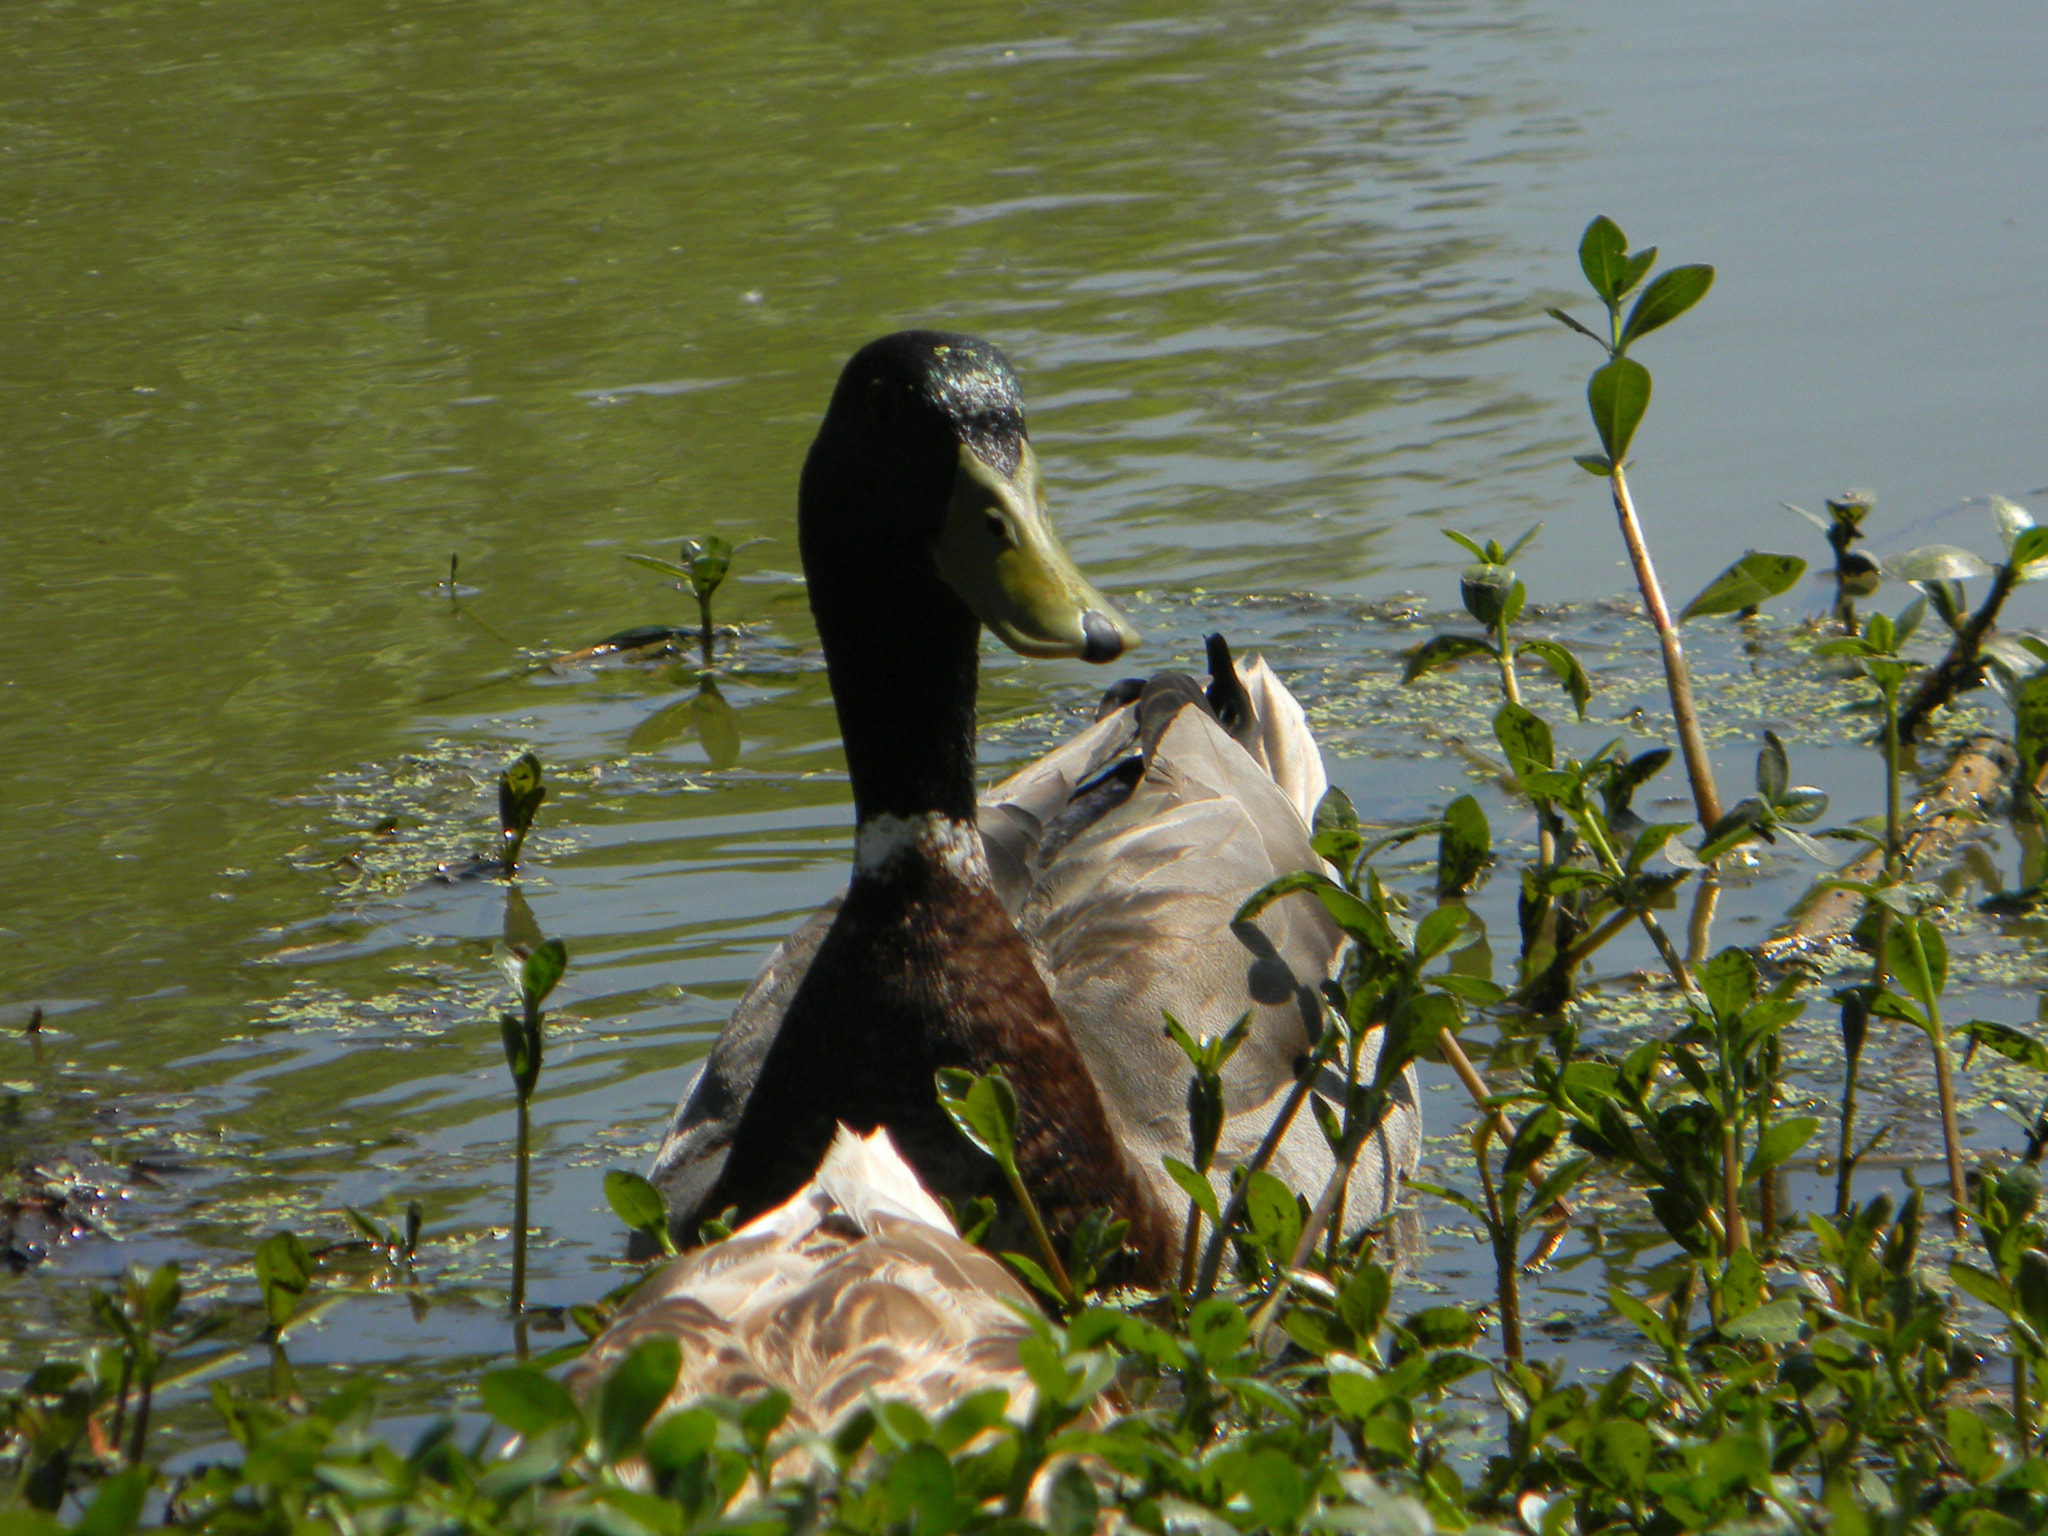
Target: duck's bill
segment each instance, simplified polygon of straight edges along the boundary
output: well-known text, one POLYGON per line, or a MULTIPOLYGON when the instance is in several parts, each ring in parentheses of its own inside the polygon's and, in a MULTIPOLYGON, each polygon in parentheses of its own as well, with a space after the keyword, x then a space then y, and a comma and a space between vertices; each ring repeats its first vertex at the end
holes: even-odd
POLYGON ((1015 474, 1004 476, 963 444, 949 507, 935 553, 940 575, 1003 643, 1030 657, 1074 657, 1099 663, 1115 660, 1138 643, 1138 634, 1074 566, 1052 530, 1034 453, 1026 441, 1015 474))

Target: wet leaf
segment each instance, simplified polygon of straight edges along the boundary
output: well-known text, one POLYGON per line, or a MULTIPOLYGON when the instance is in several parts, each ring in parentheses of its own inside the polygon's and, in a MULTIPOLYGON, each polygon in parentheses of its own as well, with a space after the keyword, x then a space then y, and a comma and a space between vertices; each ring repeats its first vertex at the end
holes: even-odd
POLYGON ((1612 220, 1603 215, 1593 219, 1583 233, 1579 248, 1579 257, 1583 273, 1596 295, 1610 305, 1617 304, 1624 293, 1628 268, 1626 236, 1612 220))
POLYGON ((1805 572, 1806 562, 1799 557, 1751 551, 1722 572, 1685 606, 1679 616, 1680 623, 1693 618, 1734 613, 1754 607, 1789 590, 1805 572))
POLYGON ((1624 459, 1652 395, 1651 376, 1645 368, 1632 359, 1621 356, 1596 371, 1589 382, 1587 395, 1590 412, 1608 458, 1616 463, 1624 459))
POLYGON ((1434 637, 1410 653, 1405 661, 1402 681, 1404 685, 1412 684, 1430 671, 1445 669, 1474 654, 1497 658, 1498 653, 1491 644, 1477 637, 1457 634, 1449 634, 1434 637))
POLYGON ((566 946, 560 939, 551 939, 536 947, 522 962, 520 984, 523 1002, 530 1012, 537 1013, 564 974, 568 961, 566 946))
POLYGON ((668 1253, 673 1254, 675 1249, 669 1237, 665 1204, 660 1194, 649 1181, 639 1174, 623 1170, 610 1170, 605 1175, 604 1188, 607 1199, 615 1213, 629 1229, 649 1235, 668 1253))
POLYGON ((1522 642, 1519 647, 1520 653, 1534 655, 1543 660, 1571 698, 1579 717, 1583 721, 1592 692, 1590 679, 1575 654, 1559 642, 1539 639, 1522 642))
POLYGON ((1799 1152, 1818 1129, 1820 1123, 1815 1117, 1799 1116, 1774 1121, 1759 1138, 1746 1169, 1745 1178, 1754 1180, 1784 1163, 1799 1152))
POLYGON ((311 1284, 312 1264, 304 1244, 295 1234, 287 1231, 274 1234, 258 1244, 254 1256, 254 1267, 266 1314, 274 1331, 289 1321, 311 1284))
POLYGON ((1916 548, 1888 562, 1888 569, 1893 578, 1901 581, 1941 583, 1991 577, 1993 573, 1991 565, 1970 551, 1951 545, 1929 545, 1916 548))
POLYGON ((1701 264, 1689 264, 1670 268, 1651 282, 1635 303, 1624 326, 1620 346, 1624 350, 1634 341, 1674 320, 1699 302, 1710 288, 1714 279, 1714 268, 1701 264))
POLYGON ((1248 1177, 1245 1205, 1250 1228, 1255 1239, 1278 1264, 1287 1264, 1300 1237, 1302 1220, 1296 1195, 1283 1181, 1261 1169, 1248 1177))
POLYGON ((1337 786, 1330 786, 1317 806, 1314 821, 1312 844, 1315 852, 1342 872, 1349 872, 1364 844, 1355 809, 1347 794, 1337 786))
POLYGON ((1804 1317, 1802 1304, 1796 1295, 1784 1294, 1725 1323, 1720 1331, 1726 1336, 1775 1344, 1788 1344, 1798 1341, 1804 1317))
POLYGON ((1552 769, 1554 752, 1550 729, 1542 719, 1520 705, 1507 703, 1497 712, 1494 722, 1496 736, 1518 780, 1525 780, 1552 769))
POLYGON ((1961 1026, 1957 1033, 2009 1060, 2048 1076, 2048 1043, 2018 1028, 1993 1021, 1972 1021, 1961 1026))
POLYGON ((1446 806, 1443 827, 1439 834, 1436 889, 1439 897, 1461 894, 1469 889, 1483 868, 1492 861, 1490 828, 1475 796, 1467 794, 1457 797, 1446 806))
POLYGON ((1006 1174, 1014 1174, 1018 1110, 1014 1089, 1000 1073, 977 1076, 959 1068, 943 1068, 937 1074, 939 1102, 948 1116, 973 1144, 993 1157, 1006 1174))
POLYGON ((574 1425, 579 1446, 585 1434, 582 1412, 567 1389, 552 1377, 530 1367, 518 1366, 485 1372, 477 1385, 484 1408, 497 1422, 531 1440, 563 1424, 574 1425))
POLYGON ((610 1462, 624 1458, 637 1448, 644 1429, 674 1388, 681 1368, 681 1346, 673 1337, 655 1336, 638 1341, 602 1381, 596 1402, 597 1438, 601 1455, 610 1462))

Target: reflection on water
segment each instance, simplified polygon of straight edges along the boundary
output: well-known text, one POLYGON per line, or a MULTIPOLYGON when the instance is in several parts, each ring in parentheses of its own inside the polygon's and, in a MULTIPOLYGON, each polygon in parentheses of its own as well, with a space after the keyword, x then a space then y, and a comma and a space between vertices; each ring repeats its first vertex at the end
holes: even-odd
MULTIPOLYGON (((273 1226, 419 1197, 442 1278, 487 1289, 502 1266, 508 1131, 491 950, 511 936, 563 936, 573 953, 539 1104, 538 1291, 580 1300, 611 1251, 597 1174, 637 1162, 684 1074, 771 944, 844 878, 847 792, 793 541, 794 472, 843 356, 875 333, 917 321, 986 332, 1017 359, 1067 544, 1148 633, 1146 664, 1195 663, 1205 625, 1263 645, 1333 719, 1358 686, 1326 613, 1189 594, 1448 592, 1441 519, 1484 535, 1551 521, 1527 568, 1535 598, 1603 595, 1621 583, 1604 522, 1587 523, 1576 355, 1539 314, 1570 283, 1575 233, 1598 198, 1649 241, 1677 182, 1646 188, 1615 126, 1627 94, 1694 79, 1685 59, 1646 46, 1626 87, 1601 79, 1606 21, 1502 0, 1428 6, 1067 6, 1027 13, 904 5, 600 8, 546 1, 269 8, 217 24, 158 7, 89 16, 50 0, 15 7, 0 261, 12 312, 0 407, 7 561, 0 571, 0 809, 9 865, 0 904, 0 1024, 46 1010, 41 1039, 0 1042, 0 1156, 11 1169, 65 1169, 125 1244, 83 1243, 0 1290, 8 1339, 76 1311, 69 1277, 126 1259, 235 1257, 273 1226), (713 530, 743 548, 718 610, 741 633, 715 666, 554 668, 549 660, 632 626, 691 626, 691 604, 622 559, 713 530), (497 770, 531 746, 552 785, 516 888, 425 879, 486 837, 497 770)), ((1693 447, 1714 419, 1685 379, 1750 398, 1716 347, 1751 323, 1726 268, 1703 324, 1662 353, 1646 447, 1720 474, 1742 454, 1693 447)), ((989 659, 982 753, 992 771, 1068 729, 1102 680, 1080 666, 989 659)), ((324 1343, 338 1357, 454 1356, 499 1342, 483 1304, 474 1317, 366 1309, 324 1343)), ((1426 750, 1386 740, 1352 795, 1388 816, 1428 811, 1460 774, 1426 750)), ((1797 547, 1718 517, 1658 531, 1683 590, 1748 542, 1797 547)), ((1687 224, 1666 240, 1677 259, 1732 259, 1756 233, 1687 224)), ((2020 185, 2025 139, 1978 145, 1972 177, 2020 185)), ((1816 494, 1780 464, 1757 504, 1816 494)), ((1797 474, 1866 479, 1869 465, 1800 462, 1797 474)), ((1652 462, 1645 497, 1688 489, 1652 462)))

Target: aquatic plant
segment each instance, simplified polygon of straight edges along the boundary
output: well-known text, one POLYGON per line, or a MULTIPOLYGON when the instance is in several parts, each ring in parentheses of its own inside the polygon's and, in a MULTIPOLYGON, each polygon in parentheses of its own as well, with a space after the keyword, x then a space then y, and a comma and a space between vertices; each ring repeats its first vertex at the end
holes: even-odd
POLYGON ((707 668, 712 664, 715 630, 712 608, 713 597, 730 572, 734 548, 728 541, 715 535, 708 535, 701 539, 689 538, 682 541, 679 563, 639 553, 628 553, 626 559, 673 578, 693 595, 699 610, 698 636, 701 662, 707 668))
POLYGON ((500 1034, 514 1087, 516 1107, 515 1196, 513 1227, 513 1261, 509 1307, 514 1318, 523 1313, 525 1302, 526 1254, 529 1220, 530 1107, 543 1066, 542 1006, 567 969, 567 950, 561 940, 552 938, 523 955, 508 955, 504 967, 517 992, 520 1011, 500 1014, 500 1034))
POLYGON ((1713 283, 1713 268, 1699 263, 1669 268, 1643 288, 1624 321, 1623 304, 1643 283, 1656 261, 1657 248, 1630 253, 1626 236, 1613 221, 1601 215, 1588 224, 1579 247, 1580 264, 1587 281, 1607 311, 1607 334, 1601 335, 1557 308, 1550 315, 1603 348, 1609 359, 1589 377, 1587 403, 1604 452, 1577 457, 1581 467, 1607 481, 1629 559, 1648 616, 1658 636, 1672 712, 1700 825, 1710 828, 1721 816, 1721 807, 1692 692, 1690 675, 1678 633, 1663 594, 1626 481, 1626 455, 1649 404, 1652 382, 1649 371, 1627 353, 1632 343, 1679 318, 1705 296, 1713 283))
POLYGON ((1854 601, 1874 595, 1882 584, 1882 572, 1877 560, 1853 547, 1864 538, 1862 525, 1875 505, 1875 492, 1865 489, 1852 489, 1825 500, 1828 516, 1824 518, 1788 502, 1784 506, 1822 531, 1835 558, 1833 573, 1835 588, 1833 615, 1849 636, 1859 632, 1854 601))
POLYGON ((2048 577, 2048 528, 2037 527, 2027 510, 2001 497, 1992 497, 1991 510, 2006 552, 2004 561, 1989 563, 1967 550, 1947 545, 1922 546, 1891 562, 1890 574, 1919 586, 1953 635, 1944 657, 1923 675, 1899 717, 1899 739, 1910 744, 1920 740, 1932 715, 1959 694, 1981 686, 1984 679, 1984 651, 2003 606, 2016 586, 2048 577), (1987 577, 1991 585, 1975 611, 1966 610, 1963 582, 1987 577))

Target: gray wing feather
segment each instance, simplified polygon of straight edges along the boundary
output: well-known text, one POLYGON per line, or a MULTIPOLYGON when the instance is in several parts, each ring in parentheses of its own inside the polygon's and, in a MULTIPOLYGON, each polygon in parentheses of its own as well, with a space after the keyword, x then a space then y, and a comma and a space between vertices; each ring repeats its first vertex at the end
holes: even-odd
MULTIPOLYGON (((1258 658, 1240 670, 1259 717, 1250 753, 1200 709, 1184 708, 1164 731, 1131 795, 1040 861, 1041 840, 1076 791, 1138 746, 1137 710, 1121 708, 998 785, 980 803, 979 821, 998 893, 1030 944, 1118 1125, 1175 1208, 1184 1198, 1159 1166, 1160 1155, 1187 1158, 1187 1063, 1162 1026, 1167 1008, 1197 1037, 1219 1034, 1250 1008, 1255 1028, 1225 1071, 1226 1120, 1218 1167, 1247 1158, 1266 1131, 1320 1025, 1319 987, 1341 951, 1341 934, 1312 897, 1289 897, 1235 930, 1230 921, 1245 898, 1276 876, 1319 865, 1306 822, 1326 780, 1300 706, 1258 658)), ((738 1006, 673 1119, 649 1176, 667 1199, 678 1241, 693 1240, 698 1204, 720 1173, 737 1120, 780 1021, 840 904, 836 897, 779 946, 738 1006)), ((1362 1156, 1349 1193, 1348 1224, 1376 1219, 1392 1201, 1395 1183, 1418 1161, 1421 1133, 1418 1091, 1411 1071, 1390 1120, 1362 1156)), ((1273 1171, 1298 1190, 1319 1192, 1333 1164, 1315 1117, 1304 1107, 1274 1157, 1273 1171)), ((1316 1090, 1341 1108, 1344 1083, 1326 1072, 1316 1090)))

